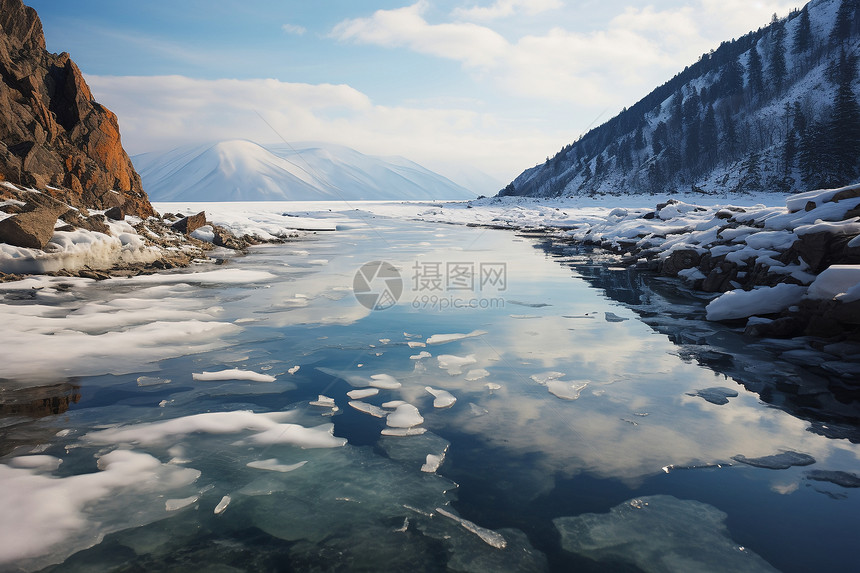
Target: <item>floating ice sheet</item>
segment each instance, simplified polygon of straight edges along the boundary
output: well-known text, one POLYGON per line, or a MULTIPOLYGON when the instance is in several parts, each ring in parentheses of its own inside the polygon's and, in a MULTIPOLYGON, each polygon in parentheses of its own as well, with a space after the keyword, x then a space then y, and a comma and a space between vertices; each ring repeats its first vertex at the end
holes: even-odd
POLYGON ((212 372, 193 373, 191 377, 195 380, 206 381, 218 381, 233 380, 263 382, 275 382, 277 377, 269 375, 246 370, 241 370, 236 368, 212 372))
POLYGON ((275 458, 271 458, 264 460, 257 460, 249 462, 246 465, 251 468, 286 473, 291 472, 305 465, 308 461, 303 461, 292 464, 282 464, 275 458))
POLYGON ((340 447, 346 444, 346 439, 333 436, 333 425, 325 424, 310 429, 297 424, 281 422, 294 416, 293 412, 262 413, 258 414, 248 411, 233 411, 198 414, 165 421, 146 423, 102 430, 88 433, 82 438, 85 442, 108 445, 125 443, 150 444, 157 444, 172 440, 177 441, 188 435, 196 433, 225 434, 235 434, 253 432, 248 439, 256 443, 271 444, 290 444, 305 448, 323 448, 340 447))
POLYGON ((394 412, 388 414, 387 421, 387 426, 394 428, 411 428, 423 423, 424 419, 420 414, 418 409, 411 404, 405 403, 397 406, 394 412))
POLYGON ((500 534, 492 530, 481 527, 470 521, 460 517, 443 508, 436 508, 436 512, 443 516, 453 520, 460 524, 462 527, 478 536, 483 541, 487 544, 497 549, 504 549, 507 545, 505 538, 500 534))
POLYGON ((5 569, 5 564, 15 563, 15 569, 34 570, 62 561, 71 554, 99 542, 109 532, 145 524, 164 517, 168 508, 163 500, 165 495, 195 493, 190 487, 200 476, 200 471, 162 463, 148 454, 125 450, 116 450, 102 456, 98 461, 98 472, 61 477, 40 473, 35 469, 14 468, 0 464, 0 539, 0 569, 5 569))
POLYGON ((364 398, 375 396, 379 393, 379 388, 368 388, 366 389, 358 389, 347 392, 348 397, 354 400, 360 400, 364 398))
POLYGON ((384 418, 389 415, 390 412, 377 406, 361 401, 353 400, 348 403, 350 407, 362 412, 378 418, 384 418))
POLYGON ((437 360, 440 368, 444 369, 452 376, 458 375, 462 373, 464 367, 476 363, 477 361, 474 355, 463 356, 449 355, 438 355, 437 360))
POLYGON ((445 390, 432 388, 432 387, 426 385, 425 390, 429 393, 434 396, 434 402, 433 404, 435 408, 447 408, 453 406, 457 399, 449 392, 445 390))
POLYGON ((490 374, 486 369, 480 368, 478 369, 469 370, 466 374, 465 379, 468 381, 474 381, 479 380, 486 377, 490 375, 490 374))
POLYGON ((631 500, 615 507, 605 514, 590 513, 577 516, 556 518, 552 521, 561 534, 562 547, 566 550, 609 565, 614 561, 629 563, 648 573, 667 572, 776 572, 774 568, 752 551, 733 542, 725 525, 726 514, 711 506, 694 500, 681 500, 665 494, 631 500))
POLYGON ((572 382, 560 380, 549 380, 546 384, 547 389, 550 393, 559 398, 565 400, 577 400, 580 396, 581 392, 588 386, 588 382, 578 381, 572 382))
POLYGON ((426 343, 429 345, 442 344, 474 337, 485 335, 488 332, 481 330, 475 330, 467 334, 462 333, 440 334, 433 335, 427 339, 426 343))

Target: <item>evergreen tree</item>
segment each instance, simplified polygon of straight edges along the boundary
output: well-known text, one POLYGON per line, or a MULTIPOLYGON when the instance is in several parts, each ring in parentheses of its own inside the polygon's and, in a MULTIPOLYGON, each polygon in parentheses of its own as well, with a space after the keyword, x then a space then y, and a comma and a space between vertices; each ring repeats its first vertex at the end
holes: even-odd
POLYGON ((654 156, 659 156, 665 148, 668 141, 668 129, 666 123, 662 121, 659 121, 655 128, 652 137, 652 151, 654 156))
POLYGON ((694 122, 698 121, 699 119, 700 98, 698 92, 694 86, 690 95, 687 97, 683 105, 683 121, 685 125, 690 125, 694 122))
POLYGON ((634 134, 633 149, 637 151, 640 151, 646 147, 643 131, 643 127, 640 122, 634 134))
POLYGON ((739 139, 736 128, 735 122, 731 114, 726 113, 723 118, 723 130, 725 134, 723 142, 725 152, 727 160, 732 160, 737 156, 739 145, 739 139))
POLYGON ((793 117, 794 113, 794 109, 791 103, 785 102, 784 110, 786 121, 786 137, 783 146, 783 150, 784 174, 791 174, 797 147, 797 143, 793 117))
POLYGON ((595 163, 594 176, 598 179, 602 178, 605 174, 606 168, 606 164, 603 157, 603 153, 599 153, 597 157, 595 163))
POLYGON ((701 124, 697 116, 688 126, 686 144, 684 152, 684 158, 686 170, 695 175, 698 172, 697 167, 699 162, 700 146, 701 124))
POLYGON ((675 132, 680 132, 683 118, 683 99, 684 99, 682 91, 679 88, 674 95, 671 104, 669 122, 668 127, 675 132))
POLYGON ((856 24, 855 21, 857 14, 859 1, 855 0, 842 0, 838 9, 835 23, 830 36, 832 42, 836 44, 843 43, 848 40, 856 24))
POLYGON ((853 81, 856 74, 856 57, 849 57, 842 49, 839 65, 839 76, 840 80, 836 96, 834 101, 832 115, 827 129, 832 148, 832 170, 837 180, 833 182, 840 185, 850 183, 858 175, 858 163, 860 163, 860 109, 852 88, 853 81))
POLYGON ((735 191, 748 193, 762 190, 760 167, 760 159, 759 154, 754 152, 750 154, 744 162, 742 168, 742 176, 738 184, 735 189, 735 191))
POLYGON ((702 123, 700 138, 701 153, 707 160, 708 166, 711 166, 715 162, 719 144, 719 134, 714 111, 713 106, 709 105, 706 110, 704 119, 702 123))
POLYGON ((772 34, 773 36, 770 63, 768 70, 768 79, 776 94, 780 93, 787 74, 786 63, 784 49, 785 26, 781 23, 774 24, 772 34))
POLYGON ((756 44, 751 47, 748 65, 748 71, 749 75, 748 84, 750 95, 754 97, 763 91, 763 75, 761 59, 756 44))
POLYGON ((743 88, 743 80, 744 68, 738 59, 732 59, 723 69, 720 79, 720 87, 723 95, 728 96, 732 96, 742 92, 743 88))
POLYGON ((797 54, 801 54, 807 52, 812 46, 812 37, 811 26, 807 6, 804 6, 800 13, 792 47, 792 53, 797 54))
POLYGON ((583 173, 584 182, 587 182, 593 177, 590 165, 590 161, 586 161, 585 164, 584 168, 583 173))

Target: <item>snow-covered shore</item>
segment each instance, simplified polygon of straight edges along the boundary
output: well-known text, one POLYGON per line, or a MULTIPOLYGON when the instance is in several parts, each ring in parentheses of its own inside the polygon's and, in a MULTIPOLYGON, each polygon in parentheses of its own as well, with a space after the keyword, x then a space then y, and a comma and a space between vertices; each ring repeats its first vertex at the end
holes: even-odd
MULTIPOLYGON (((715 294, 707 309, 708 320, 747 320, 749 334, 777 336, 813 335, 830 336, 857 329, 860 317, 860 279, 860 184, 839 189, 814 191, 778 199, 774 194, 734 199, 700 196, 661 200, 656 206, 631 206, 652 201, 652 197, 577 199, 486 198, 468 202, 301 202, 159 203, 155 205, 165 218, 145 221, 128 216, 116 222, 105 218, 107 233, 72 229, 61 217, 49 245, 43 250, 0 245, 0 273, 68 272, 138 267, 154 273, 153 262, 170 255, 184 255, 186 264, 206 258, 212 246, 237 248, 223 237, 245 240, 241 244, 299 238, 313 232, 334 231, 346 222, 343 212, 367 213, 368 224, 377 216, 550 233, 555 239, 598 246, 616 255, 618 263, 680 279, 696 290, 715 294), (175 231, 170 222, 205 211, 206 224, 185 236, 175 231)), ((16 204, 5 200, 0 208, 16 204)))
MULTIPOLYGON (((829 335, 854 328, 860 313, 853 308, 860 299, 860 184, 838 189, 813 191, 787 197, 782 205, 774 205, 774 196, 765 196, 770 205, 741 200, 724 203, 671 199, 658 203, 656 207, 618 207, 619 198, 588 201, 564 199, 490 198, 467 203, 378 205, 369 207, 375 214, 445 223, 548 232, 561 239, 598 246, 616 254, 620 263, 678 278, 694 289, 719 294, 707 307, 708 320, 736 320, 749 318, 749 334, 788 336, 800 334, 829 335)), ((628 204, 648 198, 638 197, 623 200, 628 204)))

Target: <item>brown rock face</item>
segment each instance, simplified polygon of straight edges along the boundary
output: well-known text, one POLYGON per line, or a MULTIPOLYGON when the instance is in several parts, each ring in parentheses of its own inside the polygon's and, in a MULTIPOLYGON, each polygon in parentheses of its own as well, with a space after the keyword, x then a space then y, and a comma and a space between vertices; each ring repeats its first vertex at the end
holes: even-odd
POLYGON ((35 11, 18 0, 0 0, 0 132, 0 179, 42 189, 49 186, 64 188, 52 193, 73 206, 103 209, 121 205, 126 213, 148 216, 154 213, 140 180, 121 144, 117 117, 95 101, 79 69, 65 52, 57 55, 47 52, 41 23, 35 11))

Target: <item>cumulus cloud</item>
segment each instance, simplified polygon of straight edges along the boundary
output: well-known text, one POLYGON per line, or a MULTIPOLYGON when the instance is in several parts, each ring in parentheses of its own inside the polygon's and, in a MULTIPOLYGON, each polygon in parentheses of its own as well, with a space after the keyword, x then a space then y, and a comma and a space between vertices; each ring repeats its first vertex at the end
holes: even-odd
POLYGON ((465 22, 446 23, 431 25, 424 19, 423 14, 428 7, 424 0, 410 6, 392 10, 378 10, 371 17, 346 20, 335 26, 331 35, 339 40, 390 47, 404 47, 420 53, 461 61, 469 67, 494 67, 504 56, 510 46, 503 36, 487 27, 465 22))
POLYGON ((559 0, 497 0, 489 6, 475 6, 468 8, 458 8, 453 11, 452 15, 456 18, 463 19, 486 20, 491 20, 509 17, 521 13, 532 15, 561 7, 563 3, 559 0))
POLYGON ((651 6, 626 8, 610 20, 603 30, 576 31, 555 27, 540 34, 527 34, 510 41, 486 23, 480 24, 456 19, 491 20, 520 12, 535 13, 556 7, 560 4, 552 0, 529 2, 517 0, 498 0, 490 6, 458 9, 452 15, 456 21, 432 23, 425 18, 429 5, 422 0, 409 6, 392 10, 379 10, 369 17, 345 20, 333 29, 331 35, 341 41, 407 49, 424 54, 458 61, 478 79, 490 79, 510 93, 544 100, 565 101, 592 106, 602 104, 618 107, 629 104, 691 63, 724 40, 768 23, 771 13, 787 14, 789 3, 704 0, 676 8, 658 10, 651 6))
POLYGON ((520 126, 508 124, 493 114, 477 112, 465 106, 431 107, 387 106, 376 104, 365 94, 347 85, 290 83, 271 79, 236 80, 232 79, 205 80, 179 76, 134 77, 86 76, 97 100, 119 115, 124 146, 132 154, 170 149, 186 144, 237 138, 261 142, 326 141, 350 146, 364 153, 382 155, 401 155, 444 173, 455 157, 462 165, 471 165, 508 182, 526 166, 541 159, 540 154, 563 145, 571 135, 565 132, 543 133, 536 128, 523 131, 520 126))

